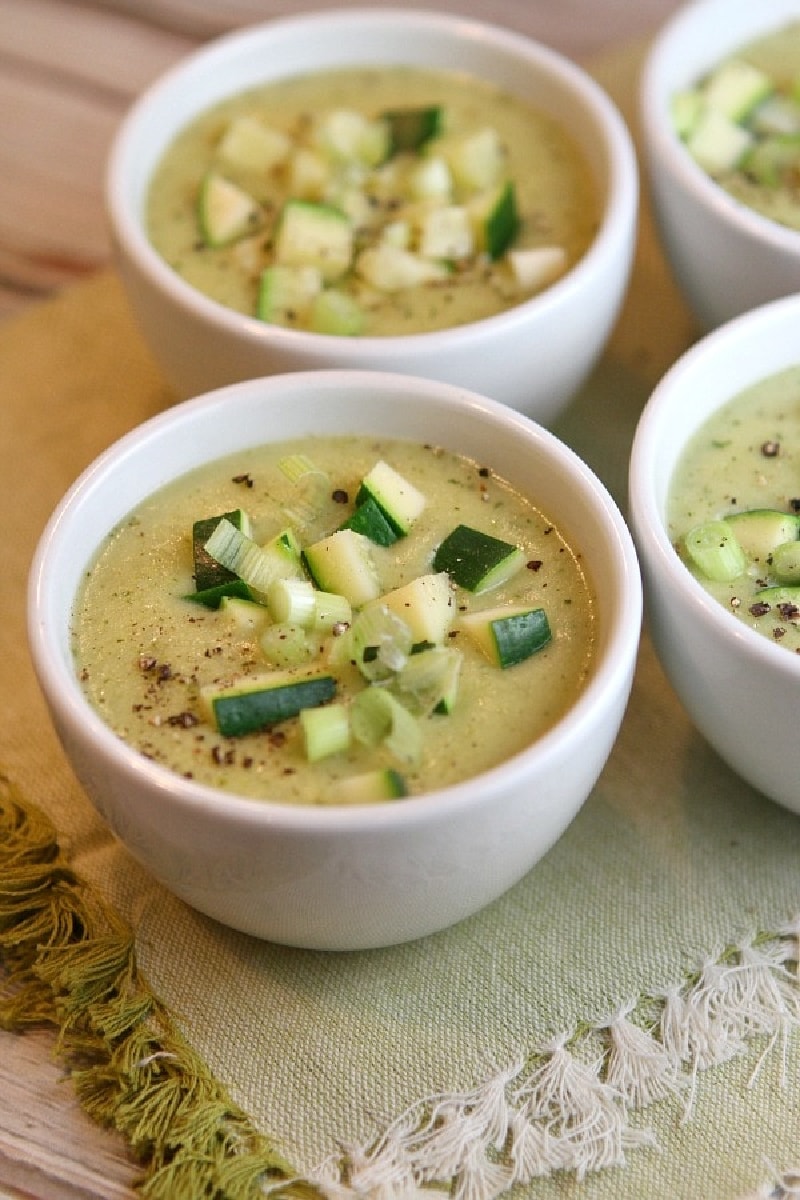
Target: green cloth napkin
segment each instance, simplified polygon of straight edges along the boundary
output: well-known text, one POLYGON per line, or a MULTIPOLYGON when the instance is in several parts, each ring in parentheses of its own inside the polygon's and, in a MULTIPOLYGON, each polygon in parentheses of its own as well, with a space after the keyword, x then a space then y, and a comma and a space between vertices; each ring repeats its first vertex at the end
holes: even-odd
MULTIPOLYGON (((456 928, 404 947, 354 954, 330 954, 277 947, 225 929, 169 896, 109 835, 68 770, 34 681, 24 640, 24 586, 34 544, 53 505, 82 468, 117 436, 172 401, 132 322, 116 277, 104 273, 0 330, 3 568, 0 575, 4 717, 0 730, 0 763, 53 820, 71 863, 134 929, 140 967, 195 1051, 256 1125, 301 1173, 319 1179, 359 1181, 359 1165, 383 1138, 407 1162, 439 1159, 441 1179, 461 1197, 487 1198, 508 1184, 512 1145, 527 1152, 532 1166, 560 1168, 516 1188, 515 1196, 635 1199, 766 1196, 781 1174, 800 1167, 800 988, 797 971, 800 894, 800 818, 768 802, 731 773, 695 732, 661 674, 645 632, 631 703, 609 765, 579 816, 543 861, 507 895, 456 928), (543 1139, 541 1118, 523 1136, 520 1119, 538 1105, 551 1134, 543 1139), (435 1137, 416 1136, 433 1114, 435 1137)), ((603 361, 557 429, 601 475, 624 507, 627 456, 636 419, 653 383, 696 334, 663 264, 645 210, 634 277, 625 312, 603 361)), ((606 65, 609 87, 629 89, 631 62, 623 57, 606 65)), ((384 1199, 413 1193, 379 1186, 377 1168, 364 1194, 384 1199)))

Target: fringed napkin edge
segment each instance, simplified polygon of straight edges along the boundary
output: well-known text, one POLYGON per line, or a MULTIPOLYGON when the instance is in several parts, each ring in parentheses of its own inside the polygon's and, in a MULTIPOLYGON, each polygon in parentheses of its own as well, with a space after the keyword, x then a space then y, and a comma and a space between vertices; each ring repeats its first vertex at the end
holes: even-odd
MULTIPOLYGON (((751 1081, 772 1051, 781 1049, 785 1065, 788 1040, 800 1025, 800 914, 785 927, 710 954, 689 978, 657 995, 640 996, 601 1021, 585 1024, 512 1063, 473 1089, 424 1097, 395 1119, 368 1145, 348 1145, 303 1178, 235 1104, 188 1044, 136 965, 134 932, 63 857, 53 823, 0 773, 0 1018, 0 1026, 17 1032, 42 1023, 55 1029, 57 1052, 69 1070, 79 1102, 92 1119, 122 1133, 142 1171, 136 1186, 147 1200, 192 1200, 199 1195, 241 1200, 264 1196, 342 1200, 408 1200, 447 1192, 455 1200, 493 1200, 511 1189, 563 1170, 581 1179, 591 1172, 624 1165, 629 1151, 657 1145, 653 1132, 638 1125, 636 1115, 658 1101, 675 1100, 682 1121, 690 1121, 699 1073, 742 1054, 757 1035, 766 1042, 751 1081)), ((742 1200, 783 1200, 800 1195, 800 1169, 781 1173, 742 1200)))

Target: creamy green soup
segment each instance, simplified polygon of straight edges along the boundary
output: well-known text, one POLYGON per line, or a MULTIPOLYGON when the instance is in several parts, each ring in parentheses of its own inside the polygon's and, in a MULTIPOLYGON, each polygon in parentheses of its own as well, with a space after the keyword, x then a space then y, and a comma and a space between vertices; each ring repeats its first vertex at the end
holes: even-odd
MULTIPOLYGON (((88 698, 116 733, 148 757, 198 782, 244 795, 297 804, 321 804, 343 798, 339 783, 386 769, 402 775, 406 795, 452 784, 501 763, 550 729, 575 701, 590 674, 595 653, 594 598, 580 558, 551 520, 484 466, 429 446, 356 437, 315 439, 249 450, 192 472, 151 497, 119 525, 90 567, 74 612, 73 637, 75 664, 88 698), (409 532, 388 546, 369 544, 383 596, 431 572, 438 549, 455 526, 467 525, 522 551, 517 568, 508 580, 480 593, 452 583, 452 618, 441 646, 459 657, 457 690, 448 711, 428 710, 409 694, 400 694, 420 733, 419 761, 409 762, 384 740, 370 746, 353 738, 346 747, 310 763, 300 715, 241 736, 223 736, 208 715, 203 689, 230 686, 274 670, 291 679, 331 673, 336 681, 335 703, 346 709, 368 685, 349 657, 336 653, 362 610, 354 604, 351 625, 305 635, 299 650, 293 634, 262 607, 257 620, 194 602, 193 522, 241 508, 250 514, 252 540, 265 545, 289 524, 306 547, 340 528, 355 511, 361 481, 377 461, 389 464, 426 501, 409 532), (544 609, 552 636, 545 646, 515 665, 501 669, 466 628, 470 615, 514 607, 544 609), (314 473, 287 472, 287 463, 310 462, 314 473)), ((415 645, 406 662, 426 648, 415 645)))
POLYGON ((152 179, 147 206, 147 227, 154 246, 185 280, 223 305, 266 321, 320 332, 388 336, 443 329, 494 315, 536 293, 570 268, 586 251, 598 228, 599 202, 589 167, 574 142, 557 120, 499 89, 462 74, 401 67, 329 71, 281 80, 225 101, 186 128, 168 149, 152 179), (207 228, 217 210, 208 190, 209 179, 222 191, 229 183, 254 202, 251 210, 243 200, 244 222, 216 245, 207 228), (328 221, 337 245, 322 258, 309 249, 316 242, 318 226, 300 220, 298 232, 287 236, 286 206, 298 203, 343 214, 349 228, 328 221), (386 142, 386 113, 438 113, 434 131, 413 151, 386 142), (491 215, 499 209, 514 230, 506 251, 494 253, 486 230, 499 228, 491 215), (280 265, 278 284, 264 273, 280 265), (287 284, 286 259, 295 272, 287 284), (514 202, 513 216, 508 211, 509 188, 514 202))
POLYGON ((745 624, 789 650, 800 653, 800 569, 793 564, 800 546, 800 366, 781 372, 740 393, 718 411, 694 436, 679 464, 672 481, 668 510, 669 532, 681 556, 705 588, 745 624), (692 532, 710 530, 710 538, 697 537, 701 545, 710 541, 712 570, 718 559, 717 551, 721 546, 731 567, 717 572, 728 577, 713 579, 689 553, 692 532), (725 545, 727 536, 735 539, 733 547, 725 545))
POLYGON ((675 98, 674 107, 678 129, 696 159, 732 197, 770 219, 795 230, 800 230, 800 21, 795 21, 738 49, 695 87, 675 98))

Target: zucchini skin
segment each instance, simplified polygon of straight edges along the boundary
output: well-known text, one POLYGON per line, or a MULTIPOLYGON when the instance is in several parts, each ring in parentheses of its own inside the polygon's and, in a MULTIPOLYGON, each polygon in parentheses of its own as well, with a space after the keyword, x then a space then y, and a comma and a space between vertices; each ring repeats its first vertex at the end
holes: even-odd
POLYGON ((209 517, 200 519, 194 522, 192 532, 193 557, 195 584, 197 592, 206 591, 224 583, 229 583, 237 579, 236 574, 219 563, 205 550, 205 545, 221 520, 226 519, 242 532, 246 532, 248 523, 246 515, 240 508, 209 517))
POLYGON ((333 676, 321 675, 305 679, 299 679, 251 690, 233 689, 227 693, 223 692, 210 698, 210 702, 219 733, 227 737, 238 737, 267 728, 298 715, 303 708, 318 706, 333 698, 336 692, 336 684, 333 676))

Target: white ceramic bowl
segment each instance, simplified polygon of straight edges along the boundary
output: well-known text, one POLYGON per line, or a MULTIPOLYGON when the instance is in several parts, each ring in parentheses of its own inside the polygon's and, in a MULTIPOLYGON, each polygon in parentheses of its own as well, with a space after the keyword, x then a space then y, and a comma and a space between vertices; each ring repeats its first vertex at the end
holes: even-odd
POLYGON ((666 525, 666 505, 674 469, 689 439, 713 412, 747 387, 800 361, 800 296, 775 301, 737 319, 710 334, 688 351, 658 384, 643 411, 632 448, 629 491, 630 519, 642 566, 648 622, 655 647, 667 675, 694 723, 724 760, 754 786, 789 809, 800 812, 800 741, 797 736, 797 704, 800 693, 800 658, 745 625, 707 593, 681 561, 671 544, 666 525))
POLYGON ((800 0, 697 0, 682 7, 657 35, 646 58, 641 83, 641 122, 646 176, 663 245, 678 284, 704 329, 710 329, 750 309, 800 290, 800 234, 762 216, 733 199, 695 163, 674 132, 669 109, 673 94, 698 80, 725 57, 755 39, 800 18, 800 0))
POLYGON ((638 205, 638 177, 631 142, 624 123, 605 93, 579 68, 548 49, 511 32, 457 16, 404 9, 323 11, 265 24, 214 41, 171 70, 136 103, 116 136, 108 168, 107 203, 119 266, 136 317, 167 377, 182 397, 246 378, 291 370, 342 367, 406 372, 472 387, 549 424, 577 390, 602 351, 619 310, 630 274, 638 205), (154 167, 177 131, 215 102, 263 81, 324 68, 383 62, 461 70, 506 88, 556 116, 573 135, 591 167, 601 199, 602 220, 593 244, 573 270, 543 293, 500 315, 455 330, 400 337, 342 338, 282 329, 238 315, 198 293, 167 266, 146 238, 142 222, 144 200, 154 167))
POLYGON ((226 924, 275 941, 316 948, 360 948, 401 942, 447 926, 483 907, 525 874, 563 832, 587 797, 612 747, 629 693, 640 628, 641 584, 632 539, 606 489, 574 453, 540 427, 504 406, 448 385, 390 374, 333 371, 289 374, 232 385, 165 411, 112 446, 76 482, 54 514, 37 549, 29 586, 29 631, 34 663, 60 737, 78 776, 98 810, 132 853, 177 895, 226 924), (580 551, 597 593, 598 657, 591 680, 575 706, 545 737, 501 766, 460 785, 390 804, 320 809, 249 800, 200 786, 144 758, 116 737, 90 707, 79 685, 70 653, 70 612, 86 566, 113 526, 148 493, 195 466, 243 447, 315 432, 340 434, 348 430, 434 442, 490 464, 550 514, 580 551))

